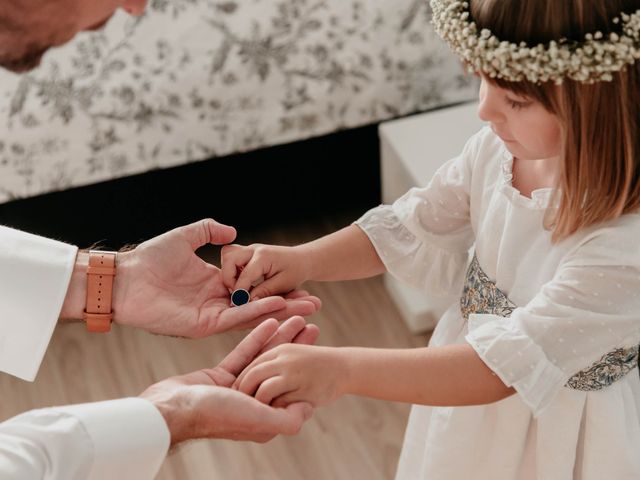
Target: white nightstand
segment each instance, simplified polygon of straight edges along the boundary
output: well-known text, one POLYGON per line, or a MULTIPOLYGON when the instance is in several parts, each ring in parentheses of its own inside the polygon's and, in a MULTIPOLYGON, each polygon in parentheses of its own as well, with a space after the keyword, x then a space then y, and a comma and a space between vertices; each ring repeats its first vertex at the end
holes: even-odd
MULTIPOLYGON (((459 154, 467 140, 483 126, 476 113, 478 103, 472 102, 458 106, 446 108, 381 124, 379 129, 381 146, 382 184, 383 203, 390 204, 413 187, 427 185, 437 169, 446 161, 459 154)), ((386 288, 394 300, 409 328, 415 333, 432 329, 444 310, 458 298, 432 296, 402 284, 386 273, 384 281, 386 288)))

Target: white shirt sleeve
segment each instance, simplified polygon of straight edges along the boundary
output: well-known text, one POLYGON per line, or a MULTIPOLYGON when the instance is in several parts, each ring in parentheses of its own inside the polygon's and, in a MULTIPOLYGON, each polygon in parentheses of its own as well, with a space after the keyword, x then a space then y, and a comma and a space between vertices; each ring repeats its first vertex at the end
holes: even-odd
POLYGON ((461 291, 468 259, 468 252, 475 239, 470 217, 470 205, 472 172, 478 144, 485 134, 482 130, 469 140, 460 155, 443 164, 425 188, 413 188, 390 206, 385 205, 372 209, 355 222, 369 238, 389 273, 400 280, 429 294, 449 294, 461 291))
POLYGON ((0 226, 0 370, 28 381, 34 380, 58 320, 75 262, 77 247, 5 227, 0 226))
MULTIPOLYGON (((618 348, 629 348, 640 344, 640 249, 637 245, 639 218, 631 215, 619 220, 617 228, 604 228, 567 255, 554 276, 526 306, 516 309, 509 318, 485 314, 472 314, 469 318, 469 332, 466 339, 484 361, 501 379, 507 386, 513 386, 535 415, 539 415, 551 402, 557 393, 573 375, 590 366, 604 355, 618 348)), ((637 375, 637 370, 628 374, 637 375)))
POLYGON ((91 480, 143 480, 155 478, 169 449, 170 436, 165 422, 158 410, 148 401, 138 398, 127 398, 118 400, 35 410, 20 415, 0 424, 0 478, 32 480, 40 479, 91 480))
MULTIPOLYGON (((160 413, 151 403, 139 398, 132 398, 112 401, 35 410, 15 417, 0 424, 0 478, 15 479, 141 480, 154 478, 166 455, 170 441, 170 435, 166 424, 160 413)), ((75 262, 78 247, 0 226, 0 370, 31 381, 35 378, 59 317, 75 262)))

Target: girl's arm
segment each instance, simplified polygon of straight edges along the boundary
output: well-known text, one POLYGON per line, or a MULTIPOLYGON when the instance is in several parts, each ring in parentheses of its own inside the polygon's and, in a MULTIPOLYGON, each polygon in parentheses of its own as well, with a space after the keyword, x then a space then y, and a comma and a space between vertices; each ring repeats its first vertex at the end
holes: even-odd
POLYGON ((386 269, 368 237, 358 226, 351 225, 331 234, 320 238, 316 240, 299 246, 302 258, 306 258, 308 280, 325 281, 352 280, 371 277, 384 273, 386 269))
POLYGON ((309 280, 321 281, 350 280, 374 276, 385 272, 385 268, 368 237, 359 227, 352 225, 334 233, 308 243, 293 247, 256 244, 247 246, 229 245, 222 248, 222 273, 224 285, 231 290, 240 289, 251 290, 251 297, 255 299, 289 292, 309 280))
POLYGON ((307 401, 317 406, 329 403, 346 393, 387 400, 436 406, 463 406, 493 403, 514 394, 515 390, 506 386, 485 364, 470 345, 457 345, 411 349, 389 349, 313 347, 293 345, 285 345, 261 356, 241 374, 236 383, 236 387, 268 404, 274 401, 283 405, 299 401, 307 401))
POLYGON ((488 404, 501 400, 515 393, 514 389, 506 386, 500 379, 482 360, 469 344, 413 349, 386 349, 344 348, 337 352, 346 366, 345 393, 388 400, 435 406, 462 406, 488 404))

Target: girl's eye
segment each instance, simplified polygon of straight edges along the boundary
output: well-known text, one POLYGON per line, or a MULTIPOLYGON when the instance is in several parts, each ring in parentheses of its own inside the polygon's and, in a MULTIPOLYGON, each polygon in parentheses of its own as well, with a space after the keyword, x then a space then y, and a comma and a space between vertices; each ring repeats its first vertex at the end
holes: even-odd
POLYGON ((512 109, 517 111, 522 109, 529 105, 530 102, 526 102, 517 101, 507 98, 508 103, 512 109))

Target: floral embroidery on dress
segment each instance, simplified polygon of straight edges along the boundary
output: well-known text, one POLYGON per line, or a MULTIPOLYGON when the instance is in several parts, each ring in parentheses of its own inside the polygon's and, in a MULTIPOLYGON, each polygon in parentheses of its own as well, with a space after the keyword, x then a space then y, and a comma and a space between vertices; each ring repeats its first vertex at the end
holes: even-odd
POLYGON ((600 361, 572 376, 567 383, 568 387, 578 390, 589 391, 600 390, 610 385, 624 376, 638 365, 639 352, 640 348, 639 345, 628 349, 619 348, 603 356, 600 361))
MULTIPOLYGON (((475 254, 468 269, 462 296, 460 302, 460 309, 463 317, 467 322, 470 314, 492 314, 508 318, 517 307, 496 285, 485 273, 480 266, 477 256, 475 254)), ((570 388, 585 391, 594 391, 603 389, 623 377, 632 370, 639 365, 640 353, 640 345, 629 348, 620 348, 608 353, 592 365, 572 376, 565 385, 570 388)))
POLYGON ((492 314, 508 318, 516 307, 508 298, 483 271, 480 266, 475 254, 468 269, 463 292, 460 302, 462 315, 466 322, 470 314, 492 314))

